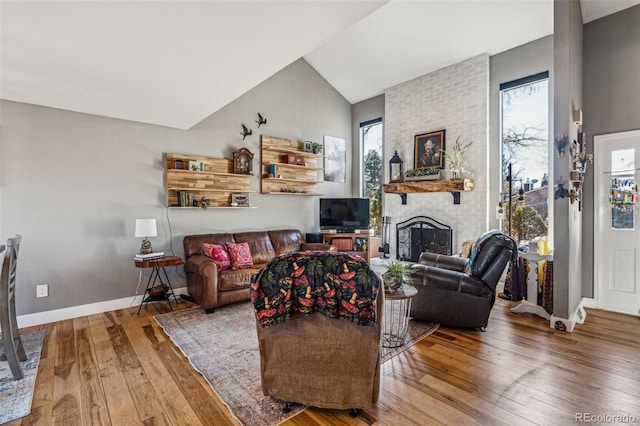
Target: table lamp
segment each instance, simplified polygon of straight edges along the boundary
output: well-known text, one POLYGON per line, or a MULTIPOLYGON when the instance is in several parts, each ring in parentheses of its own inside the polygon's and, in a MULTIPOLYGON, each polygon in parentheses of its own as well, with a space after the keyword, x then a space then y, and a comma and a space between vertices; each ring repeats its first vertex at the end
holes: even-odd
POLYGON ((152 247, 148 237, 153 237, 157 236, 157 231, 156 218, 152 219, 136 219, 135 230, 135 237, 144 237, 140 249, 140 254, 148 254, 153 252, 152 247))

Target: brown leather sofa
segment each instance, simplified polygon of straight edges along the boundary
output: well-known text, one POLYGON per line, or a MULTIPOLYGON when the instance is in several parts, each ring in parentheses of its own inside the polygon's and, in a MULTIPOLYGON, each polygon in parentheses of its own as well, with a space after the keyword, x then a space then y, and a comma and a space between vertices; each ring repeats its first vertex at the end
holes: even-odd
POLYGON ((517 255, 516 242, 503 232, 494 230, 483 234, 476 242, 470 259, 422 252, 418 264, 413 266, 412 281, 418 292, 412 301, 411 316, 416 319, 439 323, 446 326, 465 328, 478 328, 483 331, 487 325, 490 311, 495 301, 495 288, 508 263, 514 260, 517 255))
POLYGON ((249 289, 251 277, 255 274, 275 256, 303 250, 335 250, 334 246, 316 243, 312 244, 305 243, 302 233, 297 230, 274 230, 267 231, 193 235, 185 236, 183 241, 188 292, 202 307, 207 313, 211 313, 217 307, 250 299, 249 289), (224 246, 226 242, 233 243, 247 242, 249 246, 255 267, 243 269, 218 271, 217 266, 212 259, 201 254, 203 243, 219 244, 224 246))

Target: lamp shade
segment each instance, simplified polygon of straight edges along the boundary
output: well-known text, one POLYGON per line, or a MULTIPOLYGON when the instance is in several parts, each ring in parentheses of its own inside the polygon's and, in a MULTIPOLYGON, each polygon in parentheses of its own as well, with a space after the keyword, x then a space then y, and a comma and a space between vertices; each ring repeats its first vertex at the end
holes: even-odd
POLYGON ((157 236, 157 230, 156 219, 155 218, 151 219, 136 219, 135 230, 135 237, 153 237, 157 236))

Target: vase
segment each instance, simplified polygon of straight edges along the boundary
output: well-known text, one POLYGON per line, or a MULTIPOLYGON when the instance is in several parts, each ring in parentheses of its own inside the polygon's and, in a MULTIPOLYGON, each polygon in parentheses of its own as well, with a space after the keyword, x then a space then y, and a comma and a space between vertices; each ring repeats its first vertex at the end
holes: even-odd
POLYGON ((389 293, 394 293, 401 287, 403 282, 397 278, 395 277, 385 277, 384 280, 384 284, 385 290, 389 293))
POLYGON ((455 180, 462 179, 462 168, 460 167, 452 166, 450 169, 451 175, 451 179, 455 180))

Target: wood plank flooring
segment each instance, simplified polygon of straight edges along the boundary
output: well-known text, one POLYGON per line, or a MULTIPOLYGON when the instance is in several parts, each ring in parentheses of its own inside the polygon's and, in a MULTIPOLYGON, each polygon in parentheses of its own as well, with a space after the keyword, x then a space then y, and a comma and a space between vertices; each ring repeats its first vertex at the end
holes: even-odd
MULTIPOLYGON (((498 299, 486 332, 442 328, 383 365, 381 395, 377 404, 354 419, 345 411, 310 408, 284 424, 291 426, 324 425, 449 425, 453 424, 506 425, 575 425, 576 413, 596 415, 632 415, 640 424, 640 318, 590 309, 585 324, 576 326, 574 333, 562 333, 548 328, 548 322, 530 314, 513 314, 508 311, 513 303, 498 299)), ((152 303, 137 316, 135 307, 23 329, 23 333, 46 329, 31 415, 8 424, 21 425, 233 425, 237 423, 200 374, 194 370, 152 317, 168 310, 166 303, 152 303)), ((191 307, 192 303, 181 301, 179 309, 191 307)))

